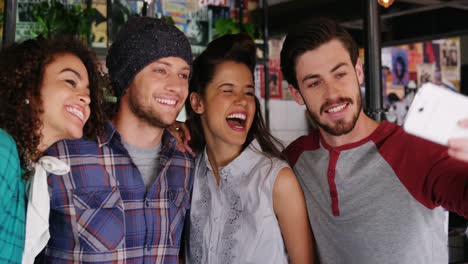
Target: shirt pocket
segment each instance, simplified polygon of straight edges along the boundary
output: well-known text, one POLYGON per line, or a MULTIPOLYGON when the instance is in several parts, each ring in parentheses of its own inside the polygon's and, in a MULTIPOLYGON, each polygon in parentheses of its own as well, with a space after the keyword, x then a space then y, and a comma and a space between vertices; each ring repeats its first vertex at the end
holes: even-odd
POLYGON ((123 248, 124 240, 125 228, 123 204, 118 187, 87 187, 73 190, 72 193, 73 204, 75 208, 75 213, 76 227, 81 248, 86 252, 100 252, 119 249, 123 248))
POLYGON ((171 235, 170 237, 171 241, 171 245, 178 247, 180 246, 181 237, 185 221, 184 222, 187 211, 190 207, 189 192, 182 188, 174 188, 167 191, 167 195, 170 202, 169 204, 170 216, 170 231, 171 235))

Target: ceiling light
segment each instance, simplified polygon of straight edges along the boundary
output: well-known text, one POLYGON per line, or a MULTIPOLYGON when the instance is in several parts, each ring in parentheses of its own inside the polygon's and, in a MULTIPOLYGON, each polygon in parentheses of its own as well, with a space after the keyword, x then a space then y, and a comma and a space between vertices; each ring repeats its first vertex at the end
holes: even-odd
POLYGON ((386 8, 390 7, 394 2, 396 0, 377 0, 378 3, 382 6, 386 8))

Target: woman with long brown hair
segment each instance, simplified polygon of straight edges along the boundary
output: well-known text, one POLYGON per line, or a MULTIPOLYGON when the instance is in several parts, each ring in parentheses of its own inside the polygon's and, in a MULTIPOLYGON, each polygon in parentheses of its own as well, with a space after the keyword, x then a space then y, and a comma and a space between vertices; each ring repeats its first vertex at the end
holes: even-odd
POLYGON ((264 124, 258 100, 255 95, 254 75, 256 46, 248 36, 241 34, 224 36, 211 42, 203 53, 194 61, 192 77, 190 84, 190 100, 186 101, 191 137, 191 146, 195 152, 199 153, 196 160, 192 200, 191 204, 188 252, 187 256, 189 263, 311 263, 313 259, 312 238, 303 194, 295 175, 282 156, 277 146, 281 144, 268 131, 264 124))

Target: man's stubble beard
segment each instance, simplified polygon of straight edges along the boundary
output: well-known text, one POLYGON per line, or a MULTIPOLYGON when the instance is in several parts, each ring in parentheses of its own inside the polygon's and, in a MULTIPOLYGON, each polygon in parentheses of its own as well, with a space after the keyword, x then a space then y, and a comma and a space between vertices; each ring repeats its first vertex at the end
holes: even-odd
POLYGON ((129 98, 129 102, 130 110, 140 119, 154 127, 165 128, 172 124, 169 124, 165 123, 165 121, 161 118, 159 114, 154 111, 151 107, 147 107, 140 103, 137 97, 131 94, 130 94, 129 98))
POLYGON ((326 132, 334 136, 338 136, 345 135, 352 131, 356 124, 362 109, 362 97, 359 91, 358 93, 358 97, 349 105, 354 104, 358 106, 357 111, 354 113, 351 121, 346 123, 345 119, 336 121, 333 125, 330 125, 320 122, 320 119, 318 115, 308 109, 308 112, 315 125, 321 128, 326 132))

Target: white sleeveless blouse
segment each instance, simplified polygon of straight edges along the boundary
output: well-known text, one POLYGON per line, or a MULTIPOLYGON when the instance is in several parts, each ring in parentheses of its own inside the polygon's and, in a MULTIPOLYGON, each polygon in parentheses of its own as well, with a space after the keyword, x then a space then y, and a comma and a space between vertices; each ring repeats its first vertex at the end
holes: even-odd
POLYGON ((255 139, 239 156, 224 168, 219 169, 221 179, 219 185, 217 184, 205 151, 197 157, 190 215, 189 235, 187 253, 188 263, 218 264, 239 263, 289 263, 279 225, 273 209, 273 187, 278 172, 283 168, 288 166, 287 162, 274 158, 270 158, 261 153, 259 145, 255 139))

